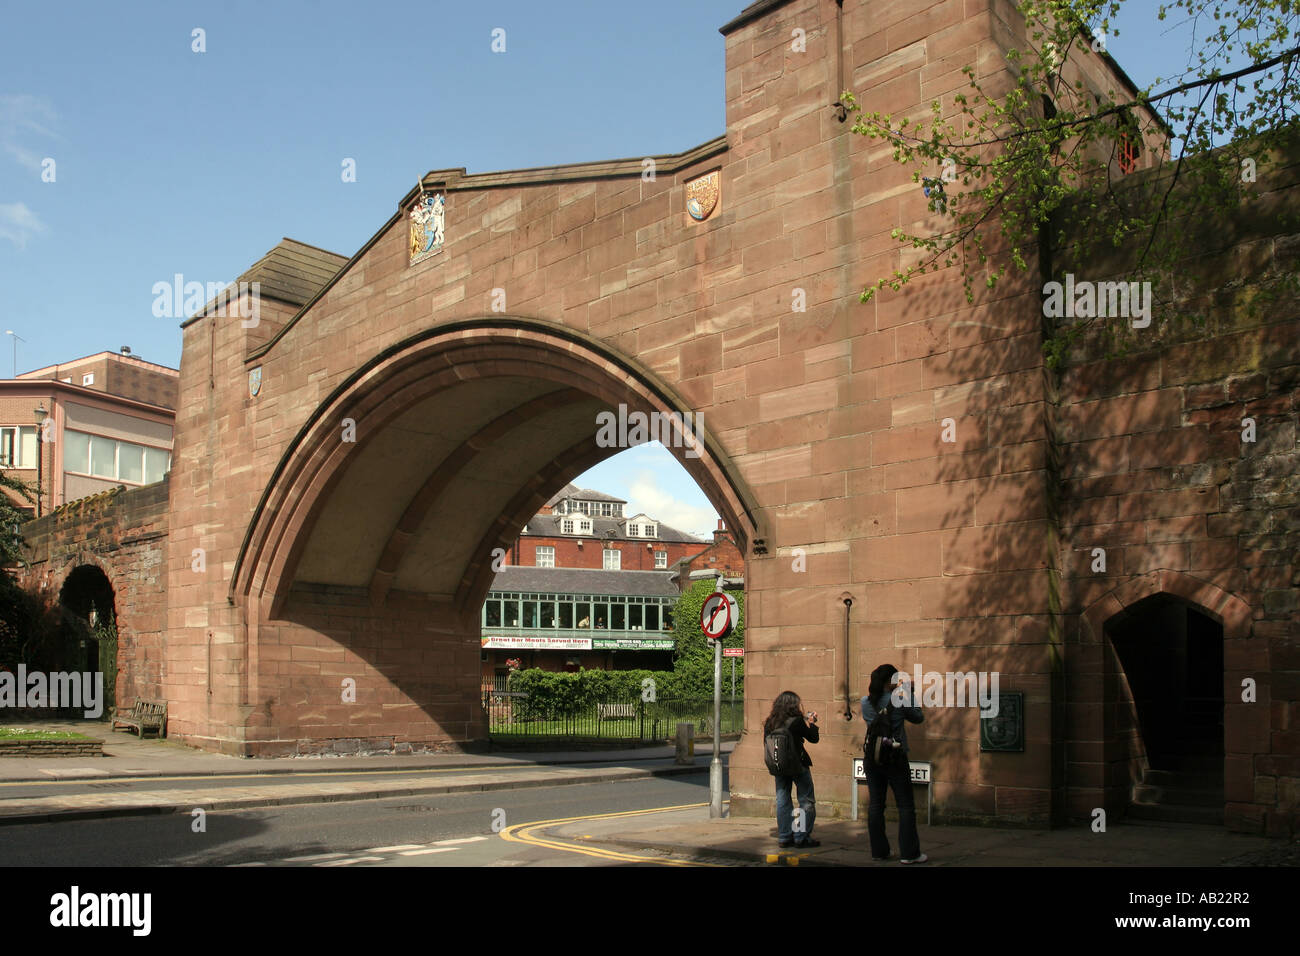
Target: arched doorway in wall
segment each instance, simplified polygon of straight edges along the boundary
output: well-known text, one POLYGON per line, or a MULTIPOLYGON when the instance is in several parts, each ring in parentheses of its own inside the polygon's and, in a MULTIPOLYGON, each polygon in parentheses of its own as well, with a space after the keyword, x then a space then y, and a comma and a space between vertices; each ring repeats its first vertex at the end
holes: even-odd
POLYGON ((117 626, 115 596, 111 581, 102 569, 92 564, 81 564, 68 573, 60 590, 59 601, 64 611, 64 623, 70 631, 68 638, 72 645, 73 660, 79 661, 79 669, 86 672, 99 672, 103 674, 103 713, 107 714, 114 705, 117 673, 117 626))
POLYGON ((1224 793, 1224 625, 1193 604, 1172 594, 1158 593, 1138 601, 1106 622, 1105 633, 1119 677, 1117 730, 1126 735, 1140 775, 1132 788, 1129 816, 1135 819, 1185 823, 1222 824, 1224 793))

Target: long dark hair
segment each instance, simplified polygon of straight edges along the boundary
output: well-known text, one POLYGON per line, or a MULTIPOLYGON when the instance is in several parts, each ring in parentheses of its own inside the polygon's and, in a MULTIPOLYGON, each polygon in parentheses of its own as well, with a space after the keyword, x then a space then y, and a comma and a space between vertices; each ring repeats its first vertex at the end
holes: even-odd
POLYGON ((882 664, 873 671, 870 678, 868 696, 873 706, 886 692, 894 675, 899 670, 891 664, 882 664))
POLYGON ((782 725, 790 718, 801 716, 800 699, 793 691, 785 691, 778 695, 774 700, 771 711, 764 724, 764 734, 769 734, 782 725))

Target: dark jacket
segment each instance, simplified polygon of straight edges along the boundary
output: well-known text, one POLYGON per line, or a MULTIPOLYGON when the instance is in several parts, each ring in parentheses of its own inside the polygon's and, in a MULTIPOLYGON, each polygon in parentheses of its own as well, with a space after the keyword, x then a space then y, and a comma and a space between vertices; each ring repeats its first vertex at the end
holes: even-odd
MULTIPOLYGON (((904 720, 919 724, 924 720, 920 707, 894 707, 891 715, 893 731, 893 738, 900 742, 906 754, 908 746, 904 720)), ((892 691, 887 691, 874 703, 865 695, 861 700, 861 712, 869 728, 877 714, 878 710, 883 710, 886 705, 890 704, 892 691)))
POLYGON ((819 740, 819 728, 815 725, 809 725, 803 717, 797 717, 790 725, 790 732, 798 747, 803 765, 807 767, 812 767, 812 761, 804 746, 805 741, 816 744, 819 740))

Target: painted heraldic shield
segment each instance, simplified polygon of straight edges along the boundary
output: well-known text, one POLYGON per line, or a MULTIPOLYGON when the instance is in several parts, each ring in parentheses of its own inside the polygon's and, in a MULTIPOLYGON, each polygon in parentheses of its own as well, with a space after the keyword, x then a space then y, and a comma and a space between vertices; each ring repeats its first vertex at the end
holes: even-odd
POLYGON ((688 214, 697 221, 702 221, 710 215, 716 206, 720 193, 720 171, 715 170, 686 184, 686 206, 688 214))

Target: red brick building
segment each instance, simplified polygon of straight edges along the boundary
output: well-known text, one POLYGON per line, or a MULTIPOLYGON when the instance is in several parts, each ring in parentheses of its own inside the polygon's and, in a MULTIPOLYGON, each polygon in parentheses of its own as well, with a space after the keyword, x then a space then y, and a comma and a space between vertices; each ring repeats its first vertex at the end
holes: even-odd
POLYGON ((723 519, 718 519, 718 526, 714 532, 712 542, 702 551, 682 558, 672 567, 680 587, 683 591, 688 587, 692 572, 706 571, 715 572, 729 579, 744 579, 745 561, 732 533, 727 530, 723 519))
POLYGON ((625 516, 626 501, 600 492, 577 488, 569 483, 559 492, 528 522, 510 550, 507 563, 516 566, 636 571, 667 570, 684 557, 701 553, 707 547, 704 540, 670 527, 643 513, 625 516))

